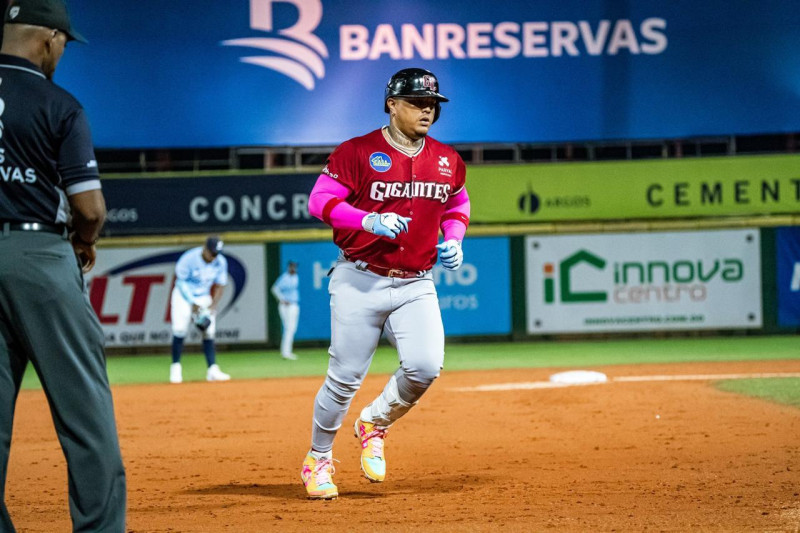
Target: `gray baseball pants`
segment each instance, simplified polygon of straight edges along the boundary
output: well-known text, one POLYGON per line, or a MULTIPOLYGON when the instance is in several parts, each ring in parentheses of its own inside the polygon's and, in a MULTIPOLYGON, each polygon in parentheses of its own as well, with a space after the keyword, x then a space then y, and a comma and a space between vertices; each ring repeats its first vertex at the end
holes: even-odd
POLYGON ((379 396, 361 412, 362 419, 382 427, 388 427, 407 412, 419 399, 439 375, 444 359, 444 331, 435 287, 430 271, 422 277, 409 279, 389 278, 356 268, 356 264, 342 260, 337 263, 329 284, 331 315, 331 338, 329 366, 326 378, 315 399, 312 433, 312 449, 318 452, 327 452, 332 449, 334 437, 340 427, 356 392, 363 382, 383 331, 398 351, 400 366, 379 396))
POLYGON ((15 405, 26 365, 29 361, 38 374, 48 401, 57 434, 67 463, 70 513, 74 532, 125 532, 126 479, 119 447, 111 393, 106 372, 103 334, 98 320, 90 305, 79 266, 71 246, 62 236, 48 233, 8 231, 0 234, 0 532, 13 532, 14 528, 5 504, 5 487, 15 405))

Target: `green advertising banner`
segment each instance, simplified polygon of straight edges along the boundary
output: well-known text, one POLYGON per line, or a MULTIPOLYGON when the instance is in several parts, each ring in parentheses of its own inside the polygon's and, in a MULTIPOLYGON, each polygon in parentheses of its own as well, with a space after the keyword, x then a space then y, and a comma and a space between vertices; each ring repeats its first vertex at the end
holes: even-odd
POLYGON ((471 218, 472 222, 493 223, 645 219, 800 213, 800 155, 770 155, 766 156, 739 156, 687 159, 672 159, 600 162, 489 166, 471 166, 468 170, 467 184, 471 202, 471 218))

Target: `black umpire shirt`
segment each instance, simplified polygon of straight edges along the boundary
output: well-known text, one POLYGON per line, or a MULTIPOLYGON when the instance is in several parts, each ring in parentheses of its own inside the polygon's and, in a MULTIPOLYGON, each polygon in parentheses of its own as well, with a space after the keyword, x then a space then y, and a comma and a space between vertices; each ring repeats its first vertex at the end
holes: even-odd
POLYGON ((67 196, 100 188, 99 174, 87 120, 83 108, 73 96, 47 79, 43 72, 32 63, 20 57, 0 53, 0 222, 36 222, 52 224, 67 224, 70 220, 70 212, 67 196))

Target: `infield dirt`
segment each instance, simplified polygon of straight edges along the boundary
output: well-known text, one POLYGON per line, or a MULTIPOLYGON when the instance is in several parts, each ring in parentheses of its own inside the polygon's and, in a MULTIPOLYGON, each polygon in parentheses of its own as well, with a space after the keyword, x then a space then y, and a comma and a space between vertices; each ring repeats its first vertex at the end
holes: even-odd
MULTIPOLYGON (((129 502, 128 529, 133 532, 384 531, 696 531, 797 531, 800 526, 800 409, 719 391, 708 381, 648 381, 549 389, 464 393, 453 389, 489 384, 544 381, 558 369, 444 372, 417 407, 391 429, 386 442, 388 471, 385 483, 372 485, 361 476, 358 464, 359 447, 350 429, 359 409, 383 388, 387 375, 369 375, 353 404, 334 446, 340 499, 328 502, 307 500, 299 476, 300 466, 309 445, 312 403, 323 377, 115 387, 114 392, 121 445, 128 475, 129 502)), ((6 494, 8 506, 19 532, 69 532, 67 473, 43 392, 23 390, 19 396, 6 494)), ((610 376, 800 372, 800 360, 699 364, 675 364, 597 367, 610 376)))

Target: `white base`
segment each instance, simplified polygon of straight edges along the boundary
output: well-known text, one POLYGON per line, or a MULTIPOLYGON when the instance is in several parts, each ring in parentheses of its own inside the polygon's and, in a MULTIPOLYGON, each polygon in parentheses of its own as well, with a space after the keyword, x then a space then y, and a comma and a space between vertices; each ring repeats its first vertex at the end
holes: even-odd
POLYGON ((608 381, 608 377, 603 373, 595 371, 581 370, 575 370, 573 371, 566 371, 551 375, 549 379, 550 382, 562 384, 580 384, 603 383, 608 381))

